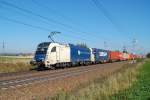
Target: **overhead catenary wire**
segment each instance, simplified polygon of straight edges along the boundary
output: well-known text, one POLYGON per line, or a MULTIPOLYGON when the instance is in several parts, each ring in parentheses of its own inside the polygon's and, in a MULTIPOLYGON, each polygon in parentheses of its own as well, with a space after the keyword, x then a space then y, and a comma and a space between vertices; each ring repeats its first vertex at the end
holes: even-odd
MULTIPOLYGON (((60 17, 61 17, 66 20, 72 23, 73 24, 78 25, 80 24, 77 24, 71 21, 74 21, 70 18, 66 16, 60 12, 53 9, 48 6, 46 6, 46 5, 41 3, 36 0, 31 0, 34 4, 42 8, 48 9, 47 10, 52 12, 60 17)), ((79 30, 81 32, 86 34, 86 35, 90 33, 88 33, 79 29, 76 30, 79 30)), ((81 27, 81 24, 80 25, 81 27)))
MULTIPOLYGON (((4 20, 8 20, 7 21, 15 23, 24 25, 32 28, 39 29, 43 31, 49 32, 53 31, 51 29, 39 26, 26 23, 25 23, 21 21, 20 21, 10 18, 3 16, 0 15, 0 18, 4 20)), ((63 34, 64 37, 68 37, 73 39, 76 38, 77 38, 83 41, 83 40, 86 41, 88 41, 86 39, 79 37, 78 36, 74 37, 70 35, 66 34, 68 35, 63 34)))
POLYGON ((112 15, 107 11, 109 10, 106 10, 106 9, 100 1, 101 0, 91 0, 96 7, 97 7, 99 11, 103 13, 103 14, 111 23, 117 30, 119 33, 122 33, 122 31, 119 26, 117 22, 116 24, 116 22, 113 17, 114 16, 110 16, 112 15))
POLYGON ((32 17, 27 15, 22 12, 20 12, 16 10, 12 10, 7 8, 6 10, 6 7, 4 7, 0 6, 1 10, 3 8, 5 10, 12 11, 12 12, 22 16, 25 17, 26 17, 32 20, 36 21, 41 22, 48 25, 49 26, 50 26, 49 22, 48 22, 44 20, 39 20, 36 18, 32 16, 32 17))
MULTIPOLYGON (((102 3, 102 0, 91 0, 95 6, 96 6, 100 13, 102 13, 114 27, 119 33, 123 33, 121 36, 123 35, 123 38, 127 36, 125 33, 126 33, 124 29, 123 31, 123 28, 117 23, 115 19, 104 6, 102 3)), ((128 31, 128 33, 129 33, 129 32, 128 31)), ((128 36, 128 38, 129 38, 129 37, 128 36)))
MULTIPOLYGON (((17 14, 22 16, 25 17, 26 17, 35 21, 41 22, 45 24, 46 24, 51 27, 51 25, 49 24, 50 23, 44 20, 39 20, 33 17, 27 15, 22 12, 16 11, 18 10, 13 10, 7 9, 4 7, 0 6, 0 7, 5 9, 6 10, 13 11, 13 13, 17 13, 17 14)), ((9 17, 8 19, 10 19, 9 17)), ((13 19, 12 18, 12 20, 13 20, 13 19)), ((18 22, 18 21, 17 20, 17 22, 18 22)))
MULTIPOLYGON (((1 3, 7 6, 17 9, 21 11, 29 14, 40 18, 47 21, 52 22, 52 23, 57 24, 69 29, 76 30, 78 29, 74 29, 72 26, 68 25, 65 24, 57 21, 53 19, 42 15, 34 12, 30 10, 20 7, 8 2, 4 1, 0 1, 0 3, 1 3)), ((82 32, 79 33, 82 34, 88 35, 86 33, 82 32)))
MULTIPOLYGON (((34 12, 30 10, 22 8, 18 6, 8 2, 4 1, 0 1, 0 3, 5 5, 16 9, 29 14, 40 18, 47 21, 60 25, 66 28, 74 30, 75 29, 71 26, 69 26, 65 24, 59 22, 48 17, 44 16, 43 16, 40 14, 34 12)), ((80 37, 82 33, 83 34, 84 34, 82 37, 87 37, 88 34, 83 32, 79 32, 81 33, 77 32, 75 33, 80 34, 80 37)), ((93 38, 97 38, 95 37, 90 37, 93 38)), ((88 39, 88 41, 89 41, 89 40, 88 39)))
MULTIPOLYGON (((51 25, 47 21, 44 21, 44 20, 38 20, 38 19, 37 20, 34 18, 33 17, 30 17, 25 14, 22 13, 15 10, 12 11, 18 14, 28 18, 27 17, 33 20, 42 22, 42 23, 47 24, 49 26, 51 25)), ((6 19, 11 19, 6 17, 6 19)), ((17 22, 19 22, 20 25, 20 21, 17 21, 17 22)), ((23 22, 21 22, 22 24, 23 22)), ((12 20, 14 21, 13 19, 12 20)), ((4 18, 4 17, 2 16, 4 18)), ((2 8, 2 7, 1 7, 2 8)), ((6 9, 5 10, 6 10, 6 9)), ((8 9, 9 10, 9 9, 8 9)), ((16 21, 16 20, 15 20, 16 21)), ((25 23, 24 24, 25 24, 25 23)), ((28 25, 29 25, 29 24, 28 25)))
POLYGON ((72 19, 66 16, 59 11, 57 9, 57 11, 54 9, 53 9, 50 7, 37 1, 38 0, 31 0, 34 4, 42 8, 44 8, 51 12, 52 12, 57 15, 60 15, 58 16, 66 20, 71 21, 72 21, 72 19))
MULTIPOLYGON (((46 28, 39 26, 25 23, 24 22, 13 19, 3 16, 1 16, 0 15, 1 19, 5 20, 19 24, 20 24, 34 28, 42 30, 49 32, 53 30, 48 29, 50 28, 46 28)), ((49 26, 50 26, 49 23, 43 20, 37 20, 34 18, 30 17, 25 14, 19 12, 15 10, 13 10, 13 14, 15 12, 16 13, 23 16, 28 17, 33 20, 39 21, 48 25, 49 26)), ((86 41, 90 41, 88 40, 86 39, 82 37, 82 38, 78 36, 76 36, 76 38, 86 41)), ((64 37, 66 37, 75 38, 69 34, 65 35, 64 33, 63 36, 64 37)), ((1 6, 0 6, 1 8, 5 8, 1 6)), ((5 10, 7 10, 6 7, 5 10)), ((10 11, 9 8, 8 10, 10 11)), ((89 40, 91 41, 93 40, 89 40)))
POLYGON ((54 20, 45 16, 43 16, 37 13, 34 13, 33 11, 25 9, 21 7, 15 5, 11 3, 4 1, 0 1, 0 3, 1 3, 8 6, 19 10, 24 12, 38 17, 45 20, 58 24, 66 27, 71 28, 71 26, 69 26, 54 20))
POLYGON ((36 25, 32 25, 27 23, 24 23, 24 22, 13 19, 3 16, 0 15, 0 18, 4 20, 6 20, 11 22, 20 24, 30 27, 42 30, 47 31, 52 31, 52 30, 42 27, 36 25))

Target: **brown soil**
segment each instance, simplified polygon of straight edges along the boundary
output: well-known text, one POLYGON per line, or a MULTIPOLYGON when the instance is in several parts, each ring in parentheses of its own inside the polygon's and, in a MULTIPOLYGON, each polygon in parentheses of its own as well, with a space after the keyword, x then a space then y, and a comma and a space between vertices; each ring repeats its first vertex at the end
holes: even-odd
POLYGON ((0 91, 0 100, 36 100, 34 99, 44 100, 44 98, 51 96, 52 96, 58 92, 59 91, 63 89, 63 90, 68 91, 75 89, 75 88, 80 87, 81 84, 85 84, 88 83, 88 82, 98 78, 102 78, 108 76, 117 71, 121 69, 127 62, 120 62, 118 63, 113 63, 105 64, 93 65, 96 66, 103 66, 101 67, 97 67, 97 70, 92 71, 87 73, 84 73, 80 75, 66 78, 65 79, 61 79, 53 81, 49 81, 44 83, 35 84, 24 87, 16 88, 17 89, 12 89, 5 91, 0 91))

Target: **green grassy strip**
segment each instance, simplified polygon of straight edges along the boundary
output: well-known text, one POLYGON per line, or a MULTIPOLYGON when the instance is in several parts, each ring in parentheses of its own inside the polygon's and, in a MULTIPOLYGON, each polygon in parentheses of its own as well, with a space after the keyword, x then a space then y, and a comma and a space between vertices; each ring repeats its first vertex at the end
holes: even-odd
POLYGON ((111 99, 114 100, 150 100, 150 60, 147 60, 145 64, 143 65, 139 75, 138 77, 138 81, 133 86, 126 90, 122 91, 118 94, 112 96, 111 99))

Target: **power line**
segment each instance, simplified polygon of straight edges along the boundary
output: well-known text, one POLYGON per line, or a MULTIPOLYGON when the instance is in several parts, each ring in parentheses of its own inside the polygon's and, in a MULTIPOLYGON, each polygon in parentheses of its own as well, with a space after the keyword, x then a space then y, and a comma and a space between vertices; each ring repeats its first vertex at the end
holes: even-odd
POLYGON ((38 17, 51 22, 62 25, 63 26, 71 28, 69 27, 71 26, 68 26, 62 23, 56 21, 47 17, 41 15, 33 12, 29 10, 22 8, 10 3, 4 1, 0 1, 2 4, 6 5, 19 10, 24 12, 38 17))
POLYGON ((42 7, 48 10, 49 11, 50 11, 58 15, 64 19, 69 20, 67 21, 72 21, 72 19, 71 19, 60 12, 53 9, 48 6, 44 5, 46 4, 39 3, 39 2, 35 0, 30 0, 39 7, 42 7))
MULTIPOLYGON (((39 20, 33 17, 27 15, 23 13, 16 10, 11 10, 12 11, 18 14, 24 16, 22 17, 26 17, 39 22, 39 21, 50 26, 48 22, 44 20, 39 20)), ((7 10, 11 11, 8 9, 7 10)), ((5 9, 6 11, 6 7, 5 9)))
MULTIPOLYGON (((29 27, 38 29, 49 32, 53 30, 50 30, 50 29, 39 26, 26 23, 24 23, 24 22, 13 19, 3 16, 0 16, 1 19, 6 20, 10 22, 11 22, 24 25, 29 27)), ((71 38, 75 39, 73 38, 76 38, 81 40, 88 41, 86 39, 79 37, 72 37, 71 35, 67 34, 68 35, 63 34, 63 36, 71 38)))
MULTIPOLYGON (((48 21, 52 21, 48 19, 50 18, 45 17, 41 16, 43 15, 37 14, 29 10, 25 9, 22 8, 10 3, 4 1, 0 1, 1 3, 5 5, 19 10, 26 13, 31 14, 37 17, 39 17, 43 19, 46 19, 48 21)), ((44 21, 44 23, 48 24, 48 23, 44 21)), ((86 36, 82 36, 82 37, 86 37, 87 35, 86 33, 86 36)), ((82 32, 80 35, 81 37, 82 32)), ((22 24, 24 24, 23 22, 22 24)), ((59 24, 58 22, 57 24, 59 24)), ((43 22, 43 21, 42 20, 42 22, 43 22)), ((54 22, 54 21, 53 20, 53 22, 54 22)), ((20 22, 19 21, 19 23, 20 23, 20 22)), ((28 26, 29 26, 29 25, 28 24, 28 26)), ((69 29, 70 29, 70 28, 69 27, 69 29)), ((71 32, 72 32, 72 31, 71 30, 71 32)), ((88 39, 88 41, 89 41, 89 40, 88 39)))
POLYGON ((7 18, 9 17, 0 16, 1 19, 6 20, 11 22, 20 24, 34 28, 46 31, 52 31, 52 30, 45 28, 35 25, 33 25, 26 23, 13 19, 7 18))
POLYGON ((53 19, 49 18, 45 16, 40 15, 40 14, 32 12, 32 11, 19 7, 11 3, 9 3, 5 1, 0 1, 1 3, 7 6, 17 9, 21 11, 35 16, 48 21, 62 26, 73 30, 75 29, 71 26, 64 24, 53 19))
MULTIPOLYGON (((24 17, 26 17, 39 22, 39 21, 45 24, 46 24, 51 27, 49 23, 47 21, 43 20, 39 20, 33 17, 27 15, 22 12, 20 12, 16 10, 11 10, 12 11, 14 12, 12 13, 16 13, 24 17)), ((10 9, 6 9, 6 7, 2 7, 0 8, 5 8, 5 10, 9 10, 10 11, 10 9)))
POLYGON ((92 0, 92 1, 96 7, 97 7, 99 11, 103 13, 103 14, 111 23, 111 24, 115 25, 113 26, 119 31, 117 32, 121 32, 121 31, 118 24, 116 23, 111 15, 105 8, 99 0, 92 0))
MULTIPOLYGON (((114 19, 113 16, 112 17, 108 10, 104 7, 101 1, 102 0, 91 0, 93 3, 98 9, 102 14, 103 12, 103 14, 111 23, 116 29, 119 33, 124 33, 124 31, 114 19)), ((125 36, 126 36, 126 35, 125 34, 125 36)))
POLYGON ((108 45, 106 41, 104 41, 104 47, 107 51, 108 49, 108 45))
POLYGON ((5 55, 5 43, 3 39, 2 48, 2 53, 4 57, 5 55))
POLYGON ((1 48, 5 49, 5 44, 3 40, 3 47, 1 48))
MULTIPOLYGON (((18 14, 18 12, 20 16, 21 15, 29 18, 33 20, 39 21, 46 24, 51 27, 48 22, 47 22, 43 20, 37 20, 34 18, 30 17, 25 14, 22 13, 15 10, 12 11, 18 14)), ((22 23, 23 24, 27 24, 19 21, 18 20, 17 23, 19 22, 19 24, 22 23)), ((14 21, 17 22, 15 21, 17 20, 11 19, 11 22, 13 20, 14 23, 14 21)), ((4 19, 9 19, 10 20, 10 18, 6 18, 4 19)), ((73 31, 69 31, 72 33, 73 33, 73 31)), ((28 26, 30 26, 29 23, 28 26)), ((5 8, 5 10, 6 10, 6 9, 5 8)), ((2 15, 2 17, 3 17, 3 16, 2 15)), ((33 25, 32 24, 32 26, 33 26, 33 25)))
MULTIPOLYGON (((48 21, 53 23, 58 24, 64 27, 74 30, 75 29, 71 26, 65 24, 57 21, 53 19, 49 18, 45 16, 43 16, 37 13, 35 13, 31 11, 17 6, 11 3, 9 3, 5 1, 0 1, 1 3, 7 6, 17 9, 21 11, 35 16, 48 21)), ((81 33, 83 34, 82 31, 81 33)), ((87 34, 86 33, 86 35, 87 35, 87 34)))
MULTIPOLYGON (((40 3, 36 0, 31 0, 33 3, 39 7, 42 7, 48 10, 49 11, 50 11, 56 14, 60 17, 61 17, 66 20, 72 23, 73 24, 79 25, 80 24, 73 23, 72 20, 73 19, 71 19, 60 12, 53 9, 48 6, 47 6, 44 4, 40 3)), ((87 36, 87 32, 83 31, 82 31, 78 29, 80 32, 85 33, 86 33, 87 36)))

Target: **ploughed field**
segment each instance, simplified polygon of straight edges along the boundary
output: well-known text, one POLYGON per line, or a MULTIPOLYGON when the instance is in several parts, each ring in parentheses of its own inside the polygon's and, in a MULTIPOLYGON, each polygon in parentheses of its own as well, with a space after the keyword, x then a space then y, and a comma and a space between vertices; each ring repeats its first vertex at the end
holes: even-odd
POLYGON ((129 62, 125 61, 127 62, 117 62, 113 63, 101 64, 85 66, 76 67, 63 69, 56 70, 38 71, 33 71, 18 73, 4 74, 0 74, 0 99, 5 100, 13 99, 13 100, 17 99, 21 100, 38 99, 43 99, 46 97, 55 95, 58 92, 62 90, 68 91, 73 89, 83 84, 98 78, 103 78, 109 75, 122 69, 124 66, 129 64, 129 62))

